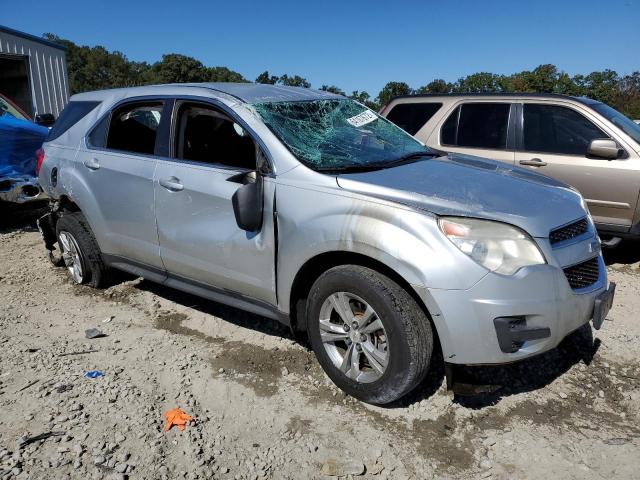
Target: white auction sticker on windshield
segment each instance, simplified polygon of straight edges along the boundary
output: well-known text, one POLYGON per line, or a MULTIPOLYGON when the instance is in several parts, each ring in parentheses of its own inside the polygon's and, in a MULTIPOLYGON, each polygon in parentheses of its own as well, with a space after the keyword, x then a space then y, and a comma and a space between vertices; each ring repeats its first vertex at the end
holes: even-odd
POLYGON ((371 110, 366 110, 361 113, 355 116, 346 119, 347 122, 355 127, 360 127, 367 124, 377 120, 377 116, 371 110))

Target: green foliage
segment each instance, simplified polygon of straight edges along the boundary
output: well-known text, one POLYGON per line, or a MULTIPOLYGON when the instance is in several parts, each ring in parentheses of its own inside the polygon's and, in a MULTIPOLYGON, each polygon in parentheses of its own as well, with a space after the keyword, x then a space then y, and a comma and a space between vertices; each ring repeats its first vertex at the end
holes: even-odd
MULTIPOLYGON (((414 91, 407 83, 394 81, 386 84, 374 100, 368 92, 355 90, 349 97, 376 110, 396 96, 414 93, 424 94, 518 92, 554 93, 576 96, 586 96, 606 103, 632 118, 640 118, 640 70, 624 76, 612 70, 595 71, 585 75, 578 74, 571 76, 550 64, 543 64, 530 71, 517 72, 510 75, 500 75, 487 72, 474 73, 450 83, 442 79, 435 79, 414 91)), ((175 53, 164 54, 159 62, 152 63, 130 61, 122 52, 108 50, 101 46, 90 47, 77 45, 73 42, 49 33, 43 36, 66 47, 70 92, 75 93, 92 90, 162 83, 203 82, 247 82, 241 74, 225 67, 207 67, 195 58, 175 53)), ((270 75, 269 71, 264 71, 255 79, 255 83, 288 85, 308 88, 312 85, 307 79, 299 75, 270 75)), ((323 85, 320 89, 346 96, 345 91, 334 85, 323 85)))
POLYGON ((259 75, 255 80, 255 83, 266 84, 272 84, 272 85, 277 83, 280 77, 269 75, 269 71, 265 71, 259 75))
POLYGON ((206 67, 199 61, 191 57, 174 53, 163 55, 161 60, 152 64, 130 61, 123 53, 116 51, 111 52, 101 46, 92 47, 84 46, 79 46, 68 40, 60 38, 52 34, 45 34, 44 37, 67 47, 66 53, 70 90, 72 94, 85 91, 150 84, 167 83, 200 82, 246 82, 242 75, 225 67, 206 67))
POLYGON ((310 88, 311 84, 304 78, 298 75, 291 76, 291 77, 285 74, 279 78, 278 83, 287 86, 294 86, 299 87, 310 88))
POLYGON ((320 86, 320 90, 344 96, 346 96, 345 92, 336 86, 332 85, 331 86, 325 85, 320 86))
POLYGON ((377 99, 377 103, 381 106, 386 104, 393 98, 397 96, 403 95, 407 95, 413 93, 413 91, 406 82, 397 82, 393 81, 387 83, 382 89, 378 95, 377 99))

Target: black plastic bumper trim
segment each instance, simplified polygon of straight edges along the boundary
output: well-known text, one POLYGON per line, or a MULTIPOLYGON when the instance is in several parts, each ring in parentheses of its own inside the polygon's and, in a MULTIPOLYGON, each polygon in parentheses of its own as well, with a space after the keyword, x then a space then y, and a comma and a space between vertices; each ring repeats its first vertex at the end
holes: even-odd
POLYGON ((526 341, 548 338, 552 335, 549 327, 527 327, 525 317, 498 317, 494 319, 494 324, 496 331, 499 345, 502 352, 507 353, 514 353, 518 351, 526 341))

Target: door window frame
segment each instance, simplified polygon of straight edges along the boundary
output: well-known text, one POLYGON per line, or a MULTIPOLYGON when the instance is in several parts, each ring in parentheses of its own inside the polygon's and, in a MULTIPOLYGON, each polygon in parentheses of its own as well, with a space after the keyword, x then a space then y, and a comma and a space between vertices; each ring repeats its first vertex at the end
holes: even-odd
POLYGON ((165 140, 165 133, 174 103, 172 96, 140 96, 126 98, 112 105, 108 111, 99 116, 99 117, 87 131, 83 138, 84 146, 87 150, 130 156, 136 156, 155 159, 166 155, 168 148, 168 144, 165 140), (89 140, 90 136, 100 125, 104 121, 108 122, 105 132, 105 143, 107 141, 113 113, 128 105, 149 105, 147 104, 161 103, 162 107, 160 123, 157 129, 153 154, 126 151, 92 145, 89 140))
POLYGON ((522 100, 517 103, 516 126, 516 153, 529 153, 537 155, 549 155, 580 158, 585 158, 591 160, 605 161, 624 160, 629 158, 629 154, 627 150, 615 136, 602 125, 595 121, 574 105, 569 103, 560 103, 534 99, 530 100, 522 100), (576 154, 552 152, 543 152, 524 149, 524 104, 537 105, 569 109, 580 115, 602 132, 605 136, 600 138, 613 140, 624 153, 615 159, 607 159, 587 156, 587 154, 576 154))
POLYGON ((444 116, 444 120, 440 122, 438 137, 438 142, 441 147, 447 147, 463 149, 481 150, 501 152, 513 152, 516 148, 516 113, 514 108, 516 104, 514 100, 501 100, 492 98, 485 101, 481 101, 474 99, 467 100, 463 99, 455 103, 448 113, 444 116), (442 142, 442 128, 452 115, 457 114, 456 129, 458 129, 461 107, 469 104, 506 104, 510 106, 508 115, 505 148, 494 148, 470 146, 450 145, 442 142))
POLYGON ((207 108, 215 109, 222 113, 245 130, 256 146, 256 169, 262 176, 274 178, 276 174, 275 165, 272 155, 264 142, 254 130, 231 108, 217 99, 198 96, 184 95, 172 96, 174 101, 171 116, 171 121, 168 127, 169 129, 167 150, 166 154, 159 158, 160 160, 169 161, 227 171, 245 172, 252 171, 247 169, 223 164, 180 159, 176 157, 175 152, 176 144, 177 140, 176 135, 176 130, 180 106, 186 103, 198 105, 207 108), (260 156, 264 162, 261 167, 257 163, 260 156))

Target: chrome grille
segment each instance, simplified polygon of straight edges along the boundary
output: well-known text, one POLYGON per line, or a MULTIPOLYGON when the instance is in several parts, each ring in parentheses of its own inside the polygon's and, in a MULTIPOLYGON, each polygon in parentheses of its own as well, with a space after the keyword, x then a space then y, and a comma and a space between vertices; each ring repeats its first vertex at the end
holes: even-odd
POLYGON ((572 289, 580 289, 588 287, 597 282, 599 278, 600 272, 598 257, 597 257, 576 265, 562 269, 572 289))
POLYGON ((586 218, 577 221, 563 227, 561 227, 551 231, 549 236, 550 242, 552 245, 563 241, 571 239, 580 235, 584 233, 588 230, 588 222, 586 218))

